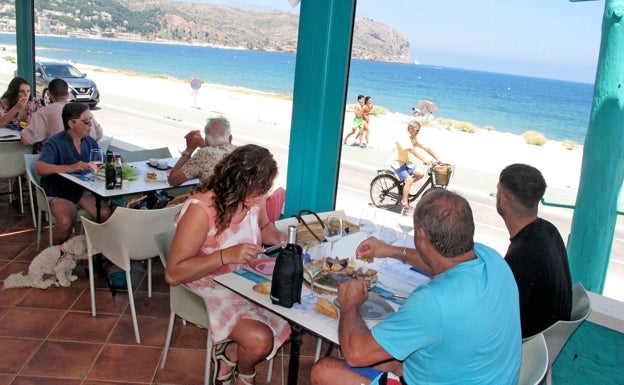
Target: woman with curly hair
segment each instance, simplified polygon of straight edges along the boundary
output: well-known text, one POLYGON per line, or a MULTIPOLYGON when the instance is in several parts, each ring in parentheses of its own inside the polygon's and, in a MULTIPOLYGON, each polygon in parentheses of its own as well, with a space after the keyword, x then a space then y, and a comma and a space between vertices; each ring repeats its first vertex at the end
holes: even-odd
POLYGON ((32 98, 31 93, 31 87, 28 81, 21 77, 15 77, 9 84, 7 89, 0 99, 0 127, 4 127, 8 124, 20 125, 24 127, 28 124, 33 113, 42 106, 38 98, 32 98))
POLYGON ((212 277, 246 267, 249 261, 257 258, 257 254, 263 251, 262 244, 276 244, 286 239, 285 234, 281 233, 268 218, 264 202, 277 174, 277 164, 268 149, 255 145, 245 145, 224 156, 216 166, 211 177, 195 187, 176 219, 176 231, 169 253, 165 275, 167 282, 173 285, 183 284, 204 298, 210 316, 212 339, 217 342, 230 340, 215 347, 212 355, 214 364, 213 382, 218 379, 224 384, 231 384, 236 373, 238 384, 251 385, 255 383, 255 365, 264 359, 269 359, 290 335, 290 328, 287 321, 224 287, 215 283, 212 277))

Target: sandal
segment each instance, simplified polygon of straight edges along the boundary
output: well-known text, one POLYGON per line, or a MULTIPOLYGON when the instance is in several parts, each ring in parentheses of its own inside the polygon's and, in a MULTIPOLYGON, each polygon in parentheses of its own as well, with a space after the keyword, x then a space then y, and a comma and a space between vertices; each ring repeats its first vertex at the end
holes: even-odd
POLYGON ((254 385, 255 381, 251 382, 250 381, 250 380, 254 380, 256 375, 256 371, 254 369, 254 372, 250 374, 246 375, 244 374, 238 373, 238 378, 246 385, 254 385))
POLYGON ((212 361, 214 370, 213 373, 212 384, 216 384, 217 379, 223 385, 231 385, 232 379, 233 379, 237 363, 229 360, 225 353, 226 349, 230 342, 224 342, 218 347, 220 348, 213 347, 212 361), (220 362, 232 369, 229 373, 218 376, 221 367, 220 362))

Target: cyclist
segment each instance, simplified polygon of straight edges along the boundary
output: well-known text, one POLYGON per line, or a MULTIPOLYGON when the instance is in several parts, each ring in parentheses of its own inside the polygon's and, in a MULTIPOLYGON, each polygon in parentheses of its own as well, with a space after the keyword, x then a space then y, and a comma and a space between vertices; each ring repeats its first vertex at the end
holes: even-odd
POLYGON ((431 156, 437 162, 441 162, 434 151, 420 143, 417 137, 421 127, 417 120, 413 120, 408 123, 407 129, 411 146, 403 146, 400 141, 396 141, 398 168, 394 168, 400 180, 404 182, 403 194, 401 204, 408 207, 409 202, 408 198, 411 187, 415 181, 419 180, 425 175, 424 171, 418 168, 416 163, 411 159, 410 155, 412 155, 421 161, 424 165, 428 165, 432 164, 415 149, 419 148, 431 156))

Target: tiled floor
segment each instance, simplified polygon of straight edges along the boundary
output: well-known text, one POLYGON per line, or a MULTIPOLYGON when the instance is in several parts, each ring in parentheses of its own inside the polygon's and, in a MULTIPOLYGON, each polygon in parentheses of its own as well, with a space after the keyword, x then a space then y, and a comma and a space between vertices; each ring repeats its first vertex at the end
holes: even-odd
MULTIPOLYGON (((135 344, 127 293, 119 291, 114 298, 102 280, 96 280, 97 317, 91 315, 88 277, 86 270, 86 261, 81 261, 76 269, 79 279, 68 288, 50 288, 46 290, 26 288, 0 290, 0 385, 20 385, 171 384, 203 384, 206 331, 190 324, 184 325, 177 319, 166 368, 160 369, 160 360, 169 317, 169 289, 163 277, 163 266, 155 258, 153 277, 153 294, 150 299, 147 294, 147 277, 140 262, 133 269, 133 284, 142 344, 135 344)), ((29 263, 36 255, 36 231, 33 227, 30 210, 27 206, 23 215, 19 212, 19 202, 9 203, 8 195, 0 195, 0 281, 15 272, 27 271, 29 263)), ((309 372, 313 359, 317 338, 304 334, 298 384, 309 384, 309 372)), ((275 358, 271 384, 286 384, 290 346, 287 342, 275 358)), ((266 384, 267 362, 258 365, 257 385, 266 384)), ((0 181, 0 192, 8 191, 6 181, 0 181)))

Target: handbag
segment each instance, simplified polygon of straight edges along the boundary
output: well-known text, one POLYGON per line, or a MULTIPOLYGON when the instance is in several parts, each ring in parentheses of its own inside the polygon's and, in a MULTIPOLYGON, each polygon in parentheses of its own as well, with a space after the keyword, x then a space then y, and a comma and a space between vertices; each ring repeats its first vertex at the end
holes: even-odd
MULTIPOLYGON (((303 247, 308 243, 314 240, 321 242, 325 242, 324 229, 324 223, 317 213, 307 209, 303 209, 299 211, 299 213, 292 216, 298 220, 297 229, 297 244, 303 247), (309 215, 307 214, 313 215, 316 220, 314 221, 304 219, 304 215, 309 215)), ((359 226, 343 218, 342 217, 343 225, 343 232, 347 234, 354 233, 359 231, 359 226)))

